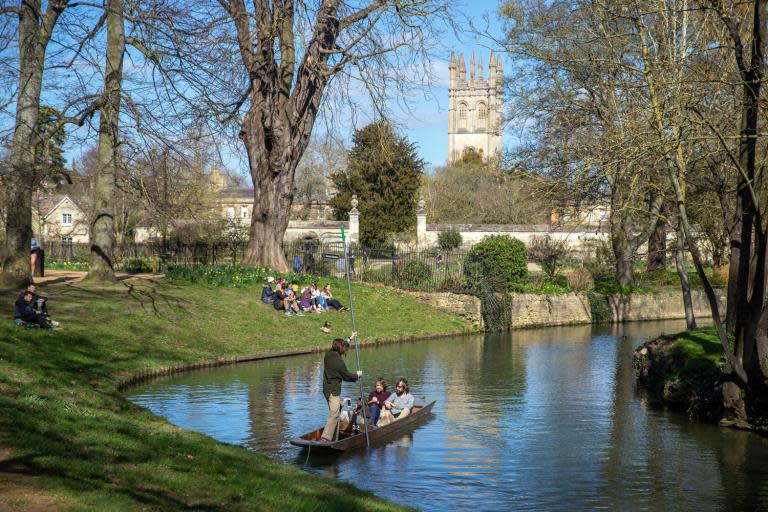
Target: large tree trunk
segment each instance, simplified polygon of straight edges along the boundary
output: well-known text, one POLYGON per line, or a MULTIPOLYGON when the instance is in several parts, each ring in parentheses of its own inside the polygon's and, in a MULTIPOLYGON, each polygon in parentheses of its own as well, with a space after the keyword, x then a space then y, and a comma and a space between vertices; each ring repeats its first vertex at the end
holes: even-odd
POLYGON ((113 198, 119 159, 118 143, 119 139, 119 115, 122 78, 122 65, 125 47, 123 8, 123 0, 107 0, 107 47, 103 102, 100 110, 99 143, 98 157, 99 163, 95 179, 95 205, 91 228, 91 238, 90 269, 87 278, 102 281, 111 281, 115 279, 113 254, 115 242, 114 203, 113 198))
POLYGON ((32 232, 32 195, 35 184, 35 150, 38 140, 38 119, 43 73, 44 51, 47 40, 42 44, 40 24, 41 0, 22 1, 19 10, 19 85, 16 112, 15 127, 9 160, 11 175, 7 182, 5 198, 7 215, 5 220, 6 246, 3 256, 1 283, 8 285, 22 286, 31 280, 30 251, 32 232), (42 45, 43 56, 39 55, 40 45, 42 45))
POLYGON ((251 105, 241 124, 240 136, 246 147, 254 190, 254 201, 249 244, 242 261, 242 265, 267 267, 282 271, 289 269, 282 248, 284 233, 287 228, 293 201, 295 169, 308 144, 330 72, 326 67, 340 29, 340 22, 337 15, 338 0, 324 2, 318 13, 318 19, 312 41, 307 48, 297 72, 294 68, 296 55, 294 45, 294 13, 292 1, 273 6, 280 46, 280 62, 275 61, 273 35, 268 38, 265 34, 273 29, 259 25, 264 41, 270 41, 268 46, 262 41, 254 54, 250 31, 243 21, 246 15, 242 1, 230 4, 230 12, 237 26, 241 56, 251 74, 251 105))

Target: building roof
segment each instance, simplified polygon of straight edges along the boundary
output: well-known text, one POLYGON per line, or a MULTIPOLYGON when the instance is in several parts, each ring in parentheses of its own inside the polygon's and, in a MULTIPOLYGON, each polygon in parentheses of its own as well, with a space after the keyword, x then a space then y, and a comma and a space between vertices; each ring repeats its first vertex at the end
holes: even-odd
POLYGON ((221 191, 220 195, 220 199, 222 203, 231 202, 227 200, 237 199, 238 201, 243 200, 252 201, 254 196, 254 192, 253 188, 228 188, 221 191))
POLYGON ((37 200, 39 212, 45 212, 40 218, 45 219, 66 202, 70 203, 78 210, 82 213, 84 213, 81 207, 69 195, 63 194, 55 194, 51 195, 41 195, 37 200))

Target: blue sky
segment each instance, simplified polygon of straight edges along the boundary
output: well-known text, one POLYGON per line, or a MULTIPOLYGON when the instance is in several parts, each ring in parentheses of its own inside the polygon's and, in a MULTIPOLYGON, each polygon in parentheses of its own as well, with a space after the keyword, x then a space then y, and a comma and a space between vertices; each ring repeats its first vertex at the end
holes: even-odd
MULTIPOLYGON (((492 47, 498 52, 499 48, 489 40, 478 37, 468 29, 458 34, 446 30, 439 44, 443 49, 433 63, 433 68, 437 78, 436 82, 430 90, 413 90, 413 97, 409 98, 412 109, 408 112, 398 108, 398 102, 394 98, 390 100, 390 109, 393 113, 402 134, 417 145, 419 154, 426 164, 427 172, 446 163, 447 152, 448 63, 451 50, 463 53, 468 64, 470 53, 474 51, 476 57, 481 55, 487 72, 488 58, 492 47)), ((455 19, 457 23, 463 23, 463 18, 471 19, 476 26, 485 30, 501 39, 502 31, 498 10, 501 0, 451 0, 456 15, 455 19)), ((226 167, 233 171, 243 174, 250 181, 247 163, 243 155, 237 155, 222 146, 222 155, 226 167)), ((67 160, 71 163, 80 160, 82 153, 90 144, 83 145, 81 141, 76 142, 77 137, 70 137, 66 153, 67 160)), ((366 119, 365 112, 359 112, 356 123, 346 123, 345 132, 334 133, 349 142, 355 127, 359 128, 372 119, 366 119)), ((316 124, 314 133, 322 133, 323 128, 316 124)), ((505 69, 511 68, 502 53, 505 69)), ((506 146, 510 138, 508 134, 503 135, 506 146)), ((69 131, 73 136, 75 130, 69 131)), ((370 110, 363 106, 362 110, 370 110)))
MULTIPOLYGON (((482 40, 467 31, 458 37, 452 33, 445 33, 443 43, 447 50, 442 63, 435 62, 436 67, 442 64, 440 72, 440 82, 429 93, 433 98, 420 101, 414 114, 410 116, 403 114, 403 120, 408 127, 402 129, 403 134, 418 145, 420 155, 426 162, 428 171, 445 164, 447 159, 448 145, 447 131, 448 127, 447 117, 448 99, 448 63, 451 49, 464 53, 467 66, 469 62, 469 54, 474 51, 476 58, 482 54, 486 77, 489 59, 490 49, 494 48, 498 53, 499 48, 492 45, 490 40, 482 40)), ((488 32, 501 40, 502 24, 498 14, 500 0, 469 0, 456 3, 455 7, 458 12, 471 19, 478 27, 487 28, 488 32), (487 20, 483 17, 487 14, 487 20)), ((507 62, 502 54, 504 68, 509 69, 507 62)))

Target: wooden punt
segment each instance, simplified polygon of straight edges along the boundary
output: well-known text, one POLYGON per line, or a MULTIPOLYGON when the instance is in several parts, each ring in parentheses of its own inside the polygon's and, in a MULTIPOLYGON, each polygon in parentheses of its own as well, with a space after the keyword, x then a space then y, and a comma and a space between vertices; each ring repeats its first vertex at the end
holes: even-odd
MULTIPOLYGON (((339 428, 339 439, 331 442, 320 442, 323 426, 304 435, 288 440, 293 445, 313 450, 317 449, 328 451, 344 451, 366 445, 366 435, 361 424, 359 433, 354 433, 351 429, 351 425, 342 421, 339 428)), ((412 412, 404 418, 396 420, 387 425, 377 427, 368 425, 369 438, 371 442, 407 429, 430 414, 436 400, 423 398, 415 398, 412 412)))

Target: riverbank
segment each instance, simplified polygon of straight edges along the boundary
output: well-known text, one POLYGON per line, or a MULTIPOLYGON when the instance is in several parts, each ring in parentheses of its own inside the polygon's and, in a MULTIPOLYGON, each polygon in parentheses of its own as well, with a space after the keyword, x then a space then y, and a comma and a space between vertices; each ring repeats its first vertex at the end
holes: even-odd
POLYGON ((633 363, 639 384, 649 391, 652 397, 661 404, 686 413, 692 419, 755 432, 764 435, 768 435, 768 419, 765 414, 755 411, 750 412, 750 422, 722 422, 722 371, 725 361, 719 339, 713 327, 652 339, 637 348, 633 355, 633 363))
MULTIPOLYGON (((401 510, 397 506, 346 484, 313 476, 293 467, 271 463, 261 455, 178 428, 130 403, 118 390, 124 382, 157 372, 168 372, 190 365, 227 363, 239 358, 253 358, 326 349, 333 337, 350 334, 350 316, 346 313, 328 313, 318 316, 286 317, 260 302, 258 288, 221 288, 197 285, 174 285, 159 280, 127 279, 114 285, 96 287, 72 280, 46 285, 40 291, 51 298, 51 311, 65 329, 51 332, 16 328, 10 320, 0 320, 0 473, 0 509, 175 510, 186 508, 213 510, 364 510, 401 510), (318 331, 326 320, 331 322, 331 335, 318 331)), ((355 301, 362 341, 423 337, 468 330, 467 322, 388 289, 355 285, 355 301)), ((1 310, 11 312, 16 293, 5 293, 0 301, 1 310)))

